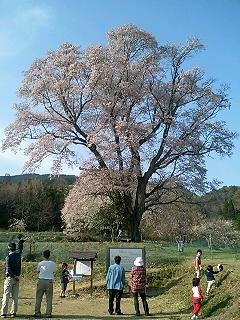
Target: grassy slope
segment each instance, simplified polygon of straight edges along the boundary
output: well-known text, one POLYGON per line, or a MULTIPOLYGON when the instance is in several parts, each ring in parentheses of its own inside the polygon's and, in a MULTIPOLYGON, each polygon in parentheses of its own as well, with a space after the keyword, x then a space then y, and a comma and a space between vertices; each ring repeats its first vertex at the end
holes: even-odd
MULTIPOLYGON (((146 246, 149 286, 149 294, 155 296, 148 299, 149 300, 150 310, 154 318, 165 319, 188 319, 191 311, 191 281, 193 274, 192 262, 196 249, 191 247, 185 248, 184 254, 179 256, 175 247, 147 243, 145 244, 121 244, 121 246, 137 247, 146 246)), ((55 283, 54 304, 54 315, 59 318, 68 315, 73 317, 100 318, 110 318, 107 313, 107 296, 104 290, 105 282, 105 256, 106 248, 113 245, 106 243, 92 243, 38 242, 35 248, 36 252, 40 252, 47 247, 53 252, 52 258, 59 263, 59 270, 61 261, 68 261, 69 252, 74 251, 98 251, 98 260, 94 267, 94 280, 95 290, 92 298, 89 293, 89 279, 87 279, 80 284, 77 284, 78 297, 71 296, 71 285, 69 285, 69 296, 63 300, 58 297, 59 289, 59 284, 58 279, 55 283)), ((204 253, 203 262, 205 266, 211 263, 215 265, 220 262, 224 264, 224 272, 216 277, 219 282, 219 286, 215 291, 213 296, 203 302, 202 316, 208 319, 227 319, 232 320, 240 318, 239 309, 239 295, 237 286, 240 279, 239 272, 240 265, 239 258, 239 254, 226 250, 220 250, 214 251, 212 257, 208 250, 204 248, 204 253)), ((23 267, 20 294, 19 314, 34 314, 36 276, 35 271, 36 263, 24 263, 23 267)), ((127 317, 130 318, 134 316, 133 302, 131 296, 127 295, 122 302, 122 308, 127 317)), ((4 251, 6 247, 6 243, 0 243, 0 248, 1 256, 4 256, 4 251)), ((204 293, 207 288, 204 277, 201 285, 204 293)), ((2 295, 3 279, 1 278, 0 283, 0 295, 2 295)), ((3 273, 3 261, 0 266, 1 277, 3 273)), ((28 244, 24 250, 28 251, 28 244)))

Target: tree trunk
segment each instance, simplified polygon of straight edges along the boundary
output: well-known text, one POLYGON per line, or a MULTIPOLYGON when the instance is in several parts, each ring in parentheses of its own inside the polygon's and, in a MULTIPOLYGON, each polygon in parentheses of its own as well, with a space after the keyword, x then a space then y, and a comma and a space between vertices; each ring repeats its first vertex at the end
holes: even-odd
POLYGON ((139 214, 138 210, 134 210, 132 215, 131 216, 131 241, 134 242, 140 242, 141 240, 140 227, 140 223, 141 219, 139 222, 139 214))
POLYGON ((111 232, 111 242, 115 242, 115 229, 116 228, 112 227, 111 232))
POLYGON ((135 201, 134 208, 132 211, 131 218, 131 240, 134 242, 140 242, 141 240, 140 225, 142 217, 145 211, 145 199, 146 183, 143 183, 143 181, 139 181, 139 184, 137 189, 135 201))

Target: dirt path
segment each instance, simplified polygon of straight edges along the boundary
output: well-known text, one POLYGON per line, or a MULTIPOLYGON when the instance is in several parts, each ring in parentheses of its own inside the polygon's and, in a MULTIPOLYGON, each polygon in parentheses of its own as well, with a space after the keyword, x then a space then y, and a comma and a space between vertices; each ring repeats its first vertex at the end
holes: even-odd
MULTIPOLYGON (((148 300, 152 316, 148 317, 143 316, 141 317, 136 317, 134 312, 133 299, 131 298, 123 298, 122 300, 121 307, 124 315, 120 316, 114 315, 109 315, 107 310, 108 308, 108 300, 107 296, 94 295, 92 298, 89 294, 79 296, 76 298, 72 297, 60 298, 56 289, 54 293, 53 310, 53 319, 93 319, 97 320, 104 319, 136 319, 140 318, 144 319, 159 319, 163 320, 178 319, 184 320, 190 318, 190 314, 170 313, 165 312, 166 306, 163 309, 159 304, 159 298, 149 298, 148 300)), ((18 319, 26 319, 33 318, 35 301, 35 295, 34 288, 30 287, 20 289, 19 308, 18 319)), ((43 299, 42 312, 44 315, 45 307, 45 302, 43 299)))

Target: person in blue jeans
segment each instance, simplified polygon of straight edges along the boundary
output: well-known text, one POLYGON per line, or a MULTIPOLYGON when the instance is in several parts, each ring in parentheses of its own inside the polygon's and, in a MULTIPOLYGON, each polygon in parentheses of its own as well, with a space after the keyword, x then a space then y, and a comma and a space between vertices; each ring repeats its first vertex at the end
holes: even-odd
POLYGON ((122 315, 121 306, 120 308, 121 300, 125 283, 125 271, 124 269, 121 265, 120 267, 121 257, 116 255, 114 259, 115 263, 109 267, 106 278, 108 293, 109 291, 109 306, 108 311, 110 315, 112 315, 114 311, 114 300, 116 296, 116 302, 115 313, 118 315, 122 315))

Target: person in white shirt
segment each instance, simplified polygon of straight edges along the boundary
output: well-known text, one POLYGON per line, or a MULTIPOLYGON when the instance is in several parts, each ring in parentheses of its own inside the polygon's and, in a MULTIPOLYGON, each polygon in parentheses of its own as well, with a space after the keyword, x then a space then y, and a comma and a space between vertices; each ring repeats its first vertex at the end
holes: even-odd
POLYGON ((56 271, 56 264, 52 261, 49 260, 50 256, 50 251, 46 249, 43 253, 44 260, 38 263, 37 269, 38 275, 38 280, 36 292, 35 314, 34 316, 37 317, 41 317, 41 304, 44 293, 45 293, 46 297, 46 317, 51 319, 52 315, 52 310, 53 288, 54 274, 56 271))

